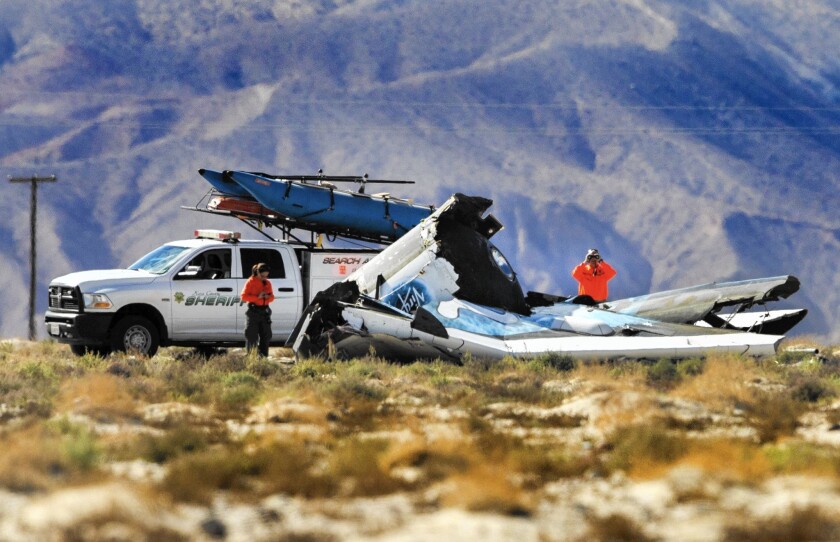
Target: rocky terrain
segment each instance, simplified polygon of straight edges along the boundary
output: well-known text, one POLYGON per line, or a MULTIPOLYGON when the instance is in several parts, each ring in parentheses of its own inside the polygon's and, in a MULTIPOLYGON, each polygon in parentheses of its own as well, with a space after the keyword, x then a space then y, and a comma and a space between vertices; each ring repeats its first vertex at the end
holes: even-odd
POLYGON ((66 348, 49 342, 4 342, 0 348, 0 540, 23 540, 390 540, 675 540, 698 541, 837 540, 840 536, 840 349, 800 341, 788 343, 775 359, 716 357, 705 359, 576 363, 558 356, 490 363, 474 358, 459 366, 432 361, 399 366, 371 356, 346 363, 291 359, 285 349, 273 349, 269 360, 248 357, 236 349, 203 358, 190 350, 169 348, 150 360, 124 355, 73 357, 66 348))
MULTIPOLYGON (((561 294, 575 291, 569 272, 589 247, 597 247, 620 271, 610 291, 618 298, 714 281, 794 274, 802 280, 802 290, 790 304, 811 310, 797 331, 838 343, 840 231, 838 188, 840 104, 840 13, 834 0, 702 0, 678 3, 668 0, 458 0, 393 2, 372 0, 2 0, 0 14, 0 167, 6 175, 58 175, 58 183, 39 190, 38 313, 46 309, 46 285, 51 278, 75 270, 128 265, 162 242, 190 236, 196 227, 243 228, 236 222, 179 210, 195 204, 210 187, 195 172, 201 167, 304 174, 318 172, 414 180, 417 184, 397 195, 436 205, 456 191, 495 199, 493 212, 507 227, 494 240, 513 263, 526 289, 561 294)), ((25 186, 6 185, 0 203, 0 234, 10 242, 0 245, 0 338, 25 336, 28 299, 29 193, 25 186)))

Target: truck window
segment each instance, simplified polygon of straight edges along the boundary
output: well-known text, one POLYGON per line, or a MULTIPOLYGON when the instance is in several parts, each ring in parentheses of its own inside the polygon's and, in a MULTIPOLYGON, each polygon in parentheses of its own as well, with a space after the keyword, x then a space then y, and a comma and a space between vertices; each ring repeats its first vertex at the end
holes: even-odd
POLYGON ((274 278, 286 278, 286 274, 283 262, 282 256, 279 251, 272 249, 241 248, 242 268, 242 278, 248 278, 251 274, 252 267, 258 263, 264 263, 268 264, 270 268, 269 279, 274 278))
POLYGON ((185 247, 170 245, 164 245, 147 254, 127 268, 133 270, 141 270, 156 274, 162 274, 166 273, 185 251, 191 250, 185 247))
POLYGON ((214 280, 227 278, 231 278, 231 249, 213 249, 201 253, 192 258, 176 276, 176 280, 214 280))

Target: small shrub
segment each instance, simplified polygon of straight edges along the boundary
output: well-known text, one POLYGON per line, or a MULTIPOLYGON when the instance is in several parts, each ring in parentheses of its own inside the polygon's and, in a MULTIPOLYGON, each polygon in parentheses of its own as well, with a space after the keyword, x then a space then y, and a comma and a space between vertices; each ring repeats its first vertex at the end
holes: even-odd
POLYGON ((647 377, 648 383, 655 387, 662 388, 667 388, 671 387, 677 383, 679 379, 676 363, 670 359, 662 358, 648 368, 647 373, 647 377))
POLYGON ((486 390, 488 395, 494 398, 505 400, 511 400, 525 403, 536 404, 543 402, 550 394, 546 394, 542 388, 543 378, 538 374, 528 371, 507 370, 503 373, 496 376, 486 390))
POLYGON ((260 493, 265 495, 280 493, 305 497, 323 497, 335 494, 338 481, 325 473, 324 452, 315 450, 300 441, 291 440, 282 442, 275 442, 265 445, 257 445, 252 453, 253 476, 258 477, 260 493))
POLYGON ((618 514, 611 514, 604 517, 593 517, 588 519, 589 527, 589 536, 590 540, 607 541, 644 542, 655 540, 646 535, 641 528, 633 521, 625 516, 618 514))
POLYGON ((571 372, 577 368, 577 361, 570 356, 555 352, 542 355, 538 359, 541 361, 547 366, 558 371, 565 372, 571 372))
POLYGON ((284 370, 279 364, 261 356, 254 357, 248 357, 245 366, 245 370, 253 374, 262 379, 267 379, 278 374, 282 374, 284 370))
POLYGON ((418 470, 421 474, 415 485, 439 481, 457 473, 463 473, 472 465, 476 458, 471 446, 461 440, 439 441, 432 444, 422 440, 418 439, 403 443, 394 443, 379 457, 379 464, 388 472, 392 472, 396 469, 405 468, 413 468, 418 470))
POLYGON ((746 521, 742 518, 727 525, 723 534, 723 540, 729 542, 748 542, 752 541, 771 542, 785 542, 796 540, 813 542, 820 541, 835 541, 840 539, 840 522, 836 516, 830 516, 815 506, 793 509, 787 516, 765 519, 755 519, 746 521))
POLYGON ((364 439, 353 437, 340 442, 329 458, 327 471, 336 482, 346 496, 368 496, 383 495, 402 488, 403 483, 392 476, 382 460, 390 445, 387 440, 373 439, 364 439))
POLYGON ((478 413, 483 417, 491 416, 496 419, 503 419, 515 421, 517 427, 532 428, 569 428, 580 427, 586 421, 586 417, 581 415, 573 415, 551 411, 548 415, 539 410, 536 411, 524 409, 513 409, 506 411, 494 412, 484 407, 478 409, 478 413))
POLYGON ((244 412, 259 394, 259 388, 247 385, 239 385, 224 390, 220 398, 219 409, 223 414, 235 415, 244 412))
POLYGON ((340 369, 341 376, 345 375, 359 377, 363 379, 367 379, 382 380, 385 374, 389 372, 390 367, 387 362, 374 358, 363 358, 349 361, 342 365, 340 369))
POLYGON ((244 356, 232 353, 226 353, 212 356, 206 360, 198 355, 192 359, 195 367, 203 370, 208 374, 224 374, 234 372, 245 371, 249 363, 258 362, 260 357, 254 351, 244 356))
MULTIPOLYGON (((108 358, 99 358, 96 356, 91 357, 91 363, 95 364, 97 359, 101 359, 101 365, 94 365, 89 368, 93 369, 98 369, 107 364, 105 371, 109 374, 126 378, 145 376, 149 374, 147 361, 136 357, 128 357, 123 354, 119 354, 108 358)), ((84 358, 90 354, 85 354, 84 358)))
POLYGON ((817 376, 797 374, 791 377, 789 385, 791 386, 791 395, 795 400, 810 403, 815 403, 824 398, 834 397, 836 393, 833 387, 827 382, 817 376))
POLYGON ((479 370, 489 370, 497 362, 493 359, 482 357, 476 357, 470 352, 466 352, 461 355, 459 362, 461 366, 479 370))
POLYGON ((220 435, 216 433, 205 431, 187 424, 173 427, 160 436, 145 436, 138 439, 138 444, 134 452, 144 459, 148 461, 160 464, 166 463, 183 455, 196 453, 206 450, 210 444, 220 440, 220 435))
POLYGON ((166 526, 152 525, 146 520, 125 511, 117 509, 106 513, 88 515, 82 520, 55 530, 52 534, 52 539, 70 542, 78 542, 94 540, 148 540, 158 542, 187 542, 190 538, 178 531, 166 526))
POLYGON ((302 378, 313 379, 327 375, 335 374, 337 363, 329 362, 315 358, 311 358, 298 361, 291 369, 291 375, 297 378, 302 378))
POLYGON ((670 393, 690 399, 700 401, 709 407, 727 411, 737 405, 749 402, 753 398, 749 383, 755 379, 758 373, 754 361, 736 356, 709 356, 704 362, 702 372, 690 378, 681 380, 670 393))
POLYGON ((177 500, 208 504, 216 490, 226 490, 231 491, 244 490, 248 487, 245 474, 253 472, 248 456, 239 447, 208 450, 178 458, 170 466, 162 485, 163 489, 169 493, 177 500))
POLYGON ((651 424, 620 427, 608 439, 609 453, 604 465, 611 470, 620 470, 630 473, 634 472, 643 474, 659 465, 666 465, 674 462, 685 454, 689 448, 687 437, 669 431, 660 425, 651 424))
POLYGON ((614 380, 630 380, 632 385, 632 378, 638 376, 640 371, 646 378, 647 374, 647 370, 643 363, 630 363, 613 360, 608 360, 605 362, 597 364, 606 369, 610 378, 614 380))
POLYGON ((344 404, 364 399, 375 401, 380 401, 388 396, 388 391, 386 387, 377 381, 372 381, 360 375, 343 375, 343 376, 328 383, 325 387, 325 391, 337 401, 344 404))
POLYGON ((19 371, 26 379, 35 380, 51 380, 57 378, 53 365, 48 363, 45 361, 27 361, 20 366, 19 371))
POLYGON ((532 514, 532 507, 521 490, 510 481, 511 475, 502 464, 485 464, 474 468, 467 472, 453 477, 451 481, 451 489, 443 496, 443 504, 450 506, 457 506, 473 512, 486 512, 526 518, 532 514))
POLYGON ((429 385, 437 390, 445 390, 453 381, 452 377, 445 373, 442 373, 433 375, 429 379, 429 385))
POLYGON ((262 441, 258 439, 236 444, 229 444, 206 449, 194 454, 185 455, 172 462, 162 487, 176 499, 205 503, 209 501, 216 490, 240 491, 245 496, 257 497, 280 493, 314 498, 334 495, 338 486, 339 479, 329 475, 327 463, 328 459, 298 441, 262 441))
POLYGON ((799 425, 799 417, 805 410, 801 402, 794 399, 788 394, 777 392, 756 391, 753 398, 745 405, 749 422, 756 430, 761 443, 772 442, 783 436, 792 435, 799 425))
POLYGON ((101 451, 92 430, 85 425, 72 422, 65 416, 45 423, 47 430, 59 435, 61 440, 59 448, 66 468, 84 471, 90 470, 98 463, 101 457, 101 451))
POLYGON ((37 423, 19 429, 0 432, 0 447, 4 451, 0 455, 0 486, 19 492, 31 492, 46 489, 57 483, 62 474, 68 470, 66 463, 67 459, 62 454, 62 438, 60 432, 49 428, 43 423, 37 423))
POLYGON ((580 456, 573 455, 563 447, 559 447, 554 444, 533 443, 504 431, 496 431, 486 421, 484 425, 473 425, 471 440, 472 451, 469 456, 472 465, 477 466, 484 464, 503 464, 513 474, 520 478, 523 486, 532 489, 539 487, 550 481, 580 475, 593 465, 594 458, 588 455, 580 456))
POLYGON ((92 351, 87 351, 83 356, 76 358, 76 364, 81 367, 87 370, 93 370, 97 371, 100 370, 107 365, 106 356, 104 356, 99 353, 92 351))
POLYGON ((510 451, 508 458, 513 470, 523 475, 526 487, 532 489, 536 489, 549 482, 560 479, 581 476, 595 465, 595 458, 589 455, 579 456, 572 455, 566 450, 553 445, 524 445, 510 451))
POLYGON ((319 376, 317 370, 310 366, 296 366, 294 372, 294 376, 302 378, 310 379, 319 376))
POLYGON ((508 355, 497 361, 489 367, 491 371, 497 373, 522 373, 531 372, 536 365, 532 365, 533 359, 526 359, 508 355))
POLYGON ((5 361, 10 355, 14 353, 15 349, 14 343, 7 341, 0 341, 0 361, 5 361))
POLYGON ((717 480, 739 483, 756 484, 773 474, 773 468, 762 447, 753 442, 738 438, 713 438, 695 439, 687 438, 685 450, 678 459, 677 464, 695 467, 713 475, 717 480))
POLYGON ((781 474, 807 474, 815 476, 835 476, 840 474, 840 451, 832 447, 794 441, 788 441, 778 445, 766 445, 761 449, 764 455, 770 463, 774 472, 781 474))
MULTIPOLYGON (((46 418, 50 416, 53 402, 58 385, 58 380, 44 380, 32 381, 17 373, 11 374, 0 374, 0 404, 6 405, 7 412, 19 409, 20 413, 46 418)), ((4 416, 0 416, 1 421, 4 416)))
POLYGON ((697 358, 687 358, 689 359, 680 360, 677 364, 677 373, 681 379, 688 377, 691 377, 699 375, 703 373, 705 366, 705 359, 697 358))
POLYGON ((101 452, 94 435, 92 431, 85 427, 80 426, 65 434, 62 445, 63 454, 71 465, 83 471, 91 470, 101 460, 101 452))
MULTIPOLYGON (((230 374, 236 372, 245 372, 245 362, 240 359, 235 366, 227 367, 222 363, 217 363, 223 356, 217 356, 192 368, 188 364, 175 362, 163 364, 160 366, 156 376, 165 382, 169 393, 169 398, 173 400, 190 402, 198 404, 209 404, 218 400, 221 390, 225 390, 224 379, 230 374)), ((236 359, 233 355, 229 357, 236 359)))
POLYGON ((257 376, 254 375, 249 372, 241 371, 228 374, 223 377, 222 382, 225 387, 229 387, 246 386, 257 387, 260 385, 260 381, 257 376))
POLYGON ((58 397, 57 404, 67 410, 85 414, 99 421, 109 421, 116 419, 136 417, 136 403, 129 390, 129 385, 126 379, 108 374, 100 373, 93 373, 87 376, 66 381, 62 386, 58 397))
POLYGON ((47 340, 34 342, 34 353, 48 358, 56 355, 58 351, 67 348, 51 339, 47 340))

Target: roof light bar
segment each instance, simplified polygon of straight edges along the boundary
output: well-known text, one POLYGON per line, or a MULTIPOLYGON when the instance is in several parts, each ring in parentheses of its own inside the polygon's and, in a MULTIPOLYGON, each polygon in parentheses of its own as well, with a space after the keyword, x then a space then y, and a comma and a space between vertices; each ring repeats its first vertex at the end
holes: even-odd
POLYGON ((241 233, 237 232, 209 229, 198 229, 194 231, 194 237, 198 239, 210 239, 223 241, 238 240, 241 238, 241 233))

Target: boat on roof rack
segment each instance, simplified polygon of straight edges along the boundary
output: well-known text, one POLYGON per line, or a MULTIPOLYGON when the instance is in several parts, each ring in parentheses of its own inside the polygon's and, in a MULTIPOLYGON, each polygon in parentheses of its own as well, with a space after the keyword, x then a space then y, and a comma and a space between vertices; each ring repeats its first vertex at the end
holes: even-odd
POLYGON ((366 176, 328 176, 319 171, 319 175, 274 175, 258 172, 200 169, 198 173, 214 187, 194 206, 186 209, 233 216, 262 232, 263 226, 277 227, 287 239, 291 237, 305 244, 309 244, 292 235, 292 230, 308 230, 313 237, 320 234, 382 244, 390 244, 434 212, 435 206, 415 204, 412 200, 394 197, 387 193, 364 193, 367 184, 413 184, 413 181, 376 179, 370 179, 366 176), (334 183, 356 183, 360 188, 356 191, 340 188, 334 183))

